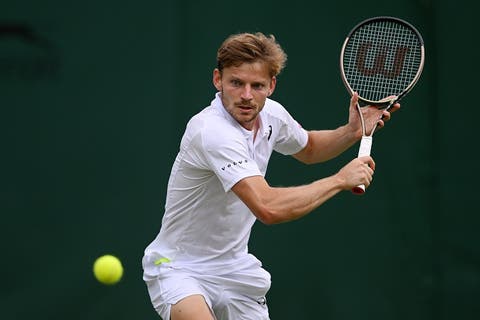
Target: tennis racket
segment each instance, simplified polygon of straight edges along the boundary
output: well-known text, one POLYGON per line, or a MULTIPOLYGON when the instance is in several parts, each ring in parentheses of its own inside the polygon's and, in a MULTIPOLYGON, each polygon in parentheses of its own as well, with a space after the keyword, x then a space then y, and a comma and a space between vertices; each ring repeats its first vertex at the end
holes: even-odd
MULTIPOLYGON (((367 135, 361 108, 368 105, 387 110, 406 95, 414 86, 422 73, 425 57, 424 43, 420 33, 412 25, 405 21, 394 17, 381 16, 368 19, 355 26, 347 36, 341 51, 340 60, 341 77, 350 95, 357 91, 359 98, 357 105, 362 127, 362 137, 359 148, 358 157, 370 155, 373 134, 377 126, 367 135)), ((356 194, 362 194, 366 191, 364 184, 353 188, 352 192, 356 194)))

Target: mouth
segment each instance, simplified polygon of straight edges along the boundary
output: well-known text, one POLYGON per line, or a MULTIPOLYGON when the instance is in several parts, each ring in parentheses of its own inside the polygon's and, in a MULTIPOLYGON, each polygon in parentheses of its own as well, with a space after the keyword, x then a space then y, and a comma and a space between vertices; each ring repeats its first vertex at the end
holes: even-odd
POLYGON ((249 105, 237 105, 237 109, 238 108, 243 111, 248 111, 256 109, 253 106, 249 105))

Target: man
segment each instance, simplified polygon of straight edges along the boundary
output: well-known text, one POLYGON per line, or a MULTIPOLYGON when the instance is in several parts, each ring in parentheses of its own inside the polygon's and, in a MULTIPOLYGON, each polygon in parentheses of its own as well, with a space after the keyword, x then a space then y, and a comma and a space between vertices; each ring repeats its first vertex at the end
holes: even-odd
MULTIPOLYGON (((335 174, 306 185, 285 188, 271 187, 264 178, 270 156, 273 150, 293 157, 306 164, 322 162, 336 157, 360 139, 361 129, 358 112, 355 107, 358 99, 356 93, 351 97, 348 123, 334 130, 307 131, 300 127, 282 105, 268 98, 274 92, 278 75, 286 63, 286 55, 273 36, 245 33, 233 35, 226 39, 217 52, 217 67, 213 72, 213 83, 218 92, 210 105, 196 115, 189 121, 181 142, 180 150, 173 165, 169 181, 161 230, 154 241, 146 248, 143 260, 144 276, 153 306, 164 320, 205 319, 257 320, 269 319, 265 296, 270 287, 270 274, 262 268, 260 261, 248 252, 247 246, 252 226, 257 219, 266 224, 273 224, 295 220, 311 212, 336 194, 360 184, 370 185, 375 165, 370 156, 354 159, 335 174)), ((363 111, 369 130, 377 123, 380 128, 391 117, 389 112, 370 107, 363 111)), ((397 103, 392 110, 400 108, 397 103)))

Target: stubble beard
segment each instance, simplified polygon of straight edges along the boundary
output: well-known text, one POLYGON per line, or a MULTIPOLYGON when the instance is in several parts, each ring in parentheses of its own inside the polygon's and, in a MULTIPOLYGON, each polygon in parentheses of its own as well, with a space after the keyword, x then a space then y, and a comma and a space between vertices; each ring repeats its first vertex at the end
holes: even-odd
MULTIPOLYGON (((241 125, 244 127, 247 126, 247 127, 252 125, 255 121, 258 116, 258 107, 255 106, 248 102, 240 101, 242 102, 236 103, 237 102, 232 102, 232 107, 225 108, 230 115, 241 125), (253 114, 248 116, 243 113, 241 108, 238 107, 242 105, 252 107, 251 112, 253 111, 253 114)), ((224 93, 222 88, 221 94, 224 96, 224 93)), ((223 105, 224 104, 225 105, 222 100, 223 105)))

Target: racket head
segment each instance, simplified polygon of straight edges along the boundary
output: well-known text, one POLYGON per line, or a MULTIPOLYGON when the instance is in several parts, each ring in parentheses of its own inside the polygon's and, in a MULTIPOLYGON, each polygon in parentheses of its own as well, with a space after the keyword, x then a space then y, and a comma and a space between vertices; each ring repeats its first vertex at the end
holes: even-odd
POLYGON ((414 86, 420 77, 423 69, 425 57, 424 41, 417 29, 409 23, 397 17, 381 16, 367 19, 356 25, 348 34, 343 44, 340 56, 340 67, 342 80, 351 96, 354 92, 358 93, 360 106, 372 105, 382 108, 389 107, 408 93, 414 86))

